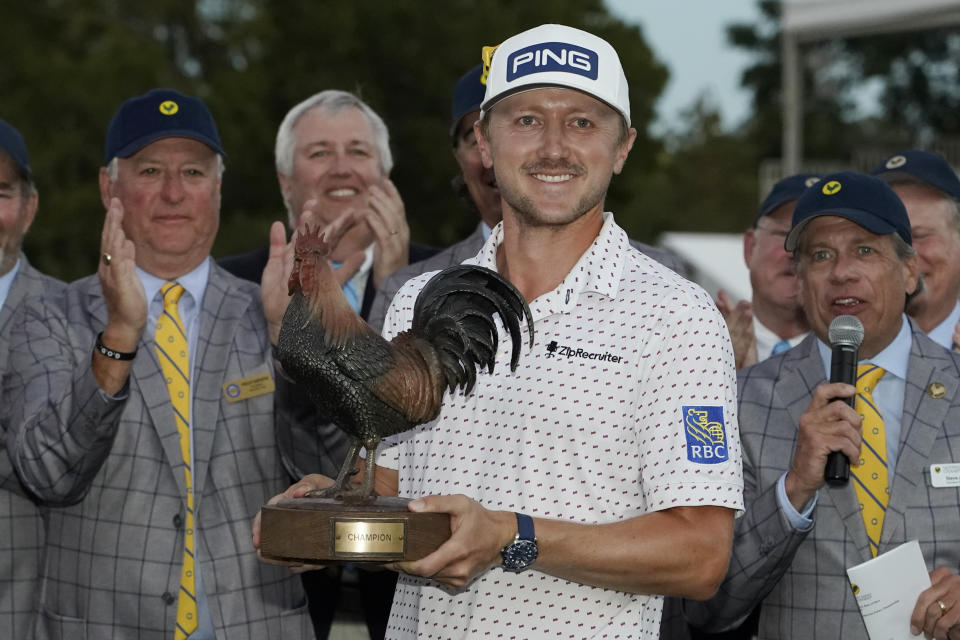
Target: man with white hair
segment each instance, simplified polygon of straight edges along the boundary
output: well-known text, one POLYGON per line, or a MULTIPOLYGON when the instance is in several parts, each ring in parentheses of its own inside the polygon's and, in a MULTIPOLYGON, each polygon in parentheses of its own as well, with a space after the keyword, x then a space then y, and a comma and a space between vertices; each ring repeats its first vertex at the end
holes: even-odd
MULTIPOLYGON (((388 130, 382 118, 356 95, 338 90, 324 90, 297 104, 286 114, 278 130, 275 149, 277 176, 291 231, 299 227, 303 213, 310 210, 313 222, 322 228, 350 215, 349 227, 330 254, 347 299, 364 320, 368 317, 378 286, 398 268, 434 255, 435 250, 409 241, 409 230, 401 197, 389 177, 393 164, 388 130)), ((341 595, 341 568, 335 567, 303 575, 317 637, 327 637, 341 595)), ((395 580, 393 573, 361 571, 356 576, 368 629, 374 640, 384 636, 395 580)), ((221 260, 221 266, 238 276, 259 283, 270 252, 266 248, 221 260)), ((300 459, 302 473, 317 472, 316 465, 300 459)))
MULTIPOLYGON (((287 380, 275 374, 271 343, 280 329, 267 323, 284 309, 268 309, 261 288, 228 274, 208 257, 220 223, 223 147, 212 114, 200 99, 169 89, 155 89, 122 103, 109 123, 99 184, 105 217, 96 273, 22 302, 10 329, 10 356, 0 411, 6 424, 8 454, 24 487, 45 507, 46 533, 37 638, 242 639, 313 637, 299 579, 261 564, 247 541, 247 518, 285 483, 293 466, 291 451, 318 445, 313 424, 302 423, 287 380)), ((273 291, 284 279, 281 255, 288 249, 282 238, 272 246, 273 291)))
MULTIPOLYGON (((293 106, 284 118, 277 133, 275 152, 277 175, 291 230, 296 229, 304 210, 311 209, 314 221, 323 227, 346 215, 352 216, 350 226, 330 255, 344 285, 344 292, 354 309, 364 317, 368 315, 377 287, 398 268, 433 255, 436 250, 409 242, 409 233, 403 201, 389 177, 393 164, 387 127, 378 114, 353 93, 337 90, 324 90, 293 106)), ((223 259, 220 264, 239 277, 259 283, 269 250, 263 249, 223 259)))

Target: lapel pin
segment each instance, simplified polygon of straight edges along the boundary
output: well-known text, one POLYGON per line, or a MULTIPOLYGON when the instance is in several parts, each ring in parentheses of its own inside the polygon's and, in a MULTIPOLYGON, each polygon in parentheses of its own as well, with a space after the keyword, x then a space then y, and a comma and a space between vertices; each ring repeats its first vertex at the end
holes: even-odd
POLYGON ((935 399, 939 399, 944 397, 946 393, 946 387, 942 383, 936 382, 932 382, 928 387, 927 392, 929 396, 935 399))

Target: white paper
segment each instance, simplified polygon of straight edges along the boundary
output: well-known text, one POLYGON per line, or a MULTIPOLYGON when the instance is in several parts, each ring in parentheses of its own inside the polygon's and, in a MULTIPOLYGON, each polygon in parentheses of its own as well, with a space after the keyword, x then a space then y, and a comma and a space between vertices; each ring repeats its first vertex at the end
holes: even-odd
POLYGON ((913 540, 866 562, 846 569, 868 633, 870 640, 917 640, 910 632, 910 618, 920 593, 931 586, 929 576, 917 541, 913 540))

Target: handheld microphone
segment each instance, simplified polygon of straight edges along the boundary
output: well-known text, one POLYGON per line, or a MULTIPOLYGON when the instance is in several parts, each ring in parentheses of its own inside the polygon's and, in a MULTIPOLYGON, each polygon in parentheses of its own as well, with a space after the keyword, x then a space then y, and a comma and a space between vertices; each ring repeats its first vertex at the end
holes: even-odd
MULTIPOLYGON (((864 329, 860 319, 851 315, 842 315, 834 318, 829 327, 828 336, 832 349, 830 383, 840 382, 856 386, 858 352, 864 336, 864 329)), ((829 453, 824 473, 825 482, 831 486, 842 486, 848 483, 850 472, 850 463, 846 455, 839 451, 829 453)), ((856 396, 841 399, 855 409, 856 396)))

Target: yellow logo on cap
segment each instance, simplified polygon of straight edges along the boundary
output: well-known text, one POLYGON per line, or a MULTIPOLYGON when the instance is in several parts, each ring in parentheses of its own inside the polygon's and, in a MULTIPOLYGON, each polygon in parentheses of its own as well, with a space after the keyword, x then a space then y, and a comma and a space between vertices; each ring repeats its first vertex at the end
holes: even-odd
POLYGON ((480 80, 481 84, 486 85, 494 53, 499 46, 498 44, 494 46, 484 46, 482 49, 482 58, 483 66, 480 80))
POLYGON ((824 185, 822 188, 822 193, 825 195, 834 195, 840 191, 842 187, 841 183, 837 181, 833 180, 824 185))
POLYGON ((177 113, 179 109, 179 107, 177 103, 171 100, 163 101, 159 106, 159 110, 162 114, 167 116, 171 116, 177 113))

